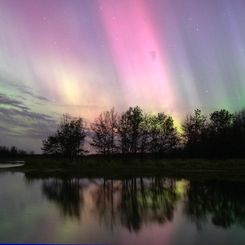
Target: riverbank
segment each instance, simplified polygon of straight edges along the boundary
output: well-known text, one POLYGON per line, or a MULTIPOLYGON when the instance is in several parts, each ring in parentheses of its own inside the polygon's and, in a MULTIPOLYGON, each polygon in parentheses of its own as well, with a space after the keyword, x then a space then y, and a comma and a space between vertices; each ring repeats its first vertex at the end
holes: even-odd
MULTIPOLYGON (((165 158, 157 156, 96 156, 88 156, 71 161, 66 159, 62 159, 39 156, 33 156, 24 158, 25 164, 24 166, 8 169, 8 171, 21 171, 27 173, 31 173, 35 175, 48 175, 52 176, 61 175, 68 175, 82 177, 108 177, 115 178, 123 176, 127 177, 134 176, 169 176, 203 178, 205 177, 214 179, 231 178, 245 180, 245 159, 206 159, 174 158, 165 158)), ((2 169, 0 171, 7 171, 2 169)))

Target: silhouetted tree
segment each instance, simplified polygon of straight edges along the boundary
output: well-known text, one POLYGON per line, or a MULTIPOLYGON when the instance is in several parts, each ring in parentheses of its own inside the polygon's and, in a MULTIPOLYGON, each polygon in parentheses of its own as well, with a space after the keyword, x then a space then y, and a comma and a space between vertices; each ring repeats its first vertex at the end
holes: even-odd
MULTIPOLYGON (((177 149, 179 150, 180 137, 176 128, 172 117, 161 113, 154 115, 144 113, 140 107, 130 107, 130 108, 119 116, 113 108, 109 111, 102 112, 91 126, 93 133, 91 145, 95 148, 97 152, 105 154, 112 154, 117 152, 128 153, 167 153, 172 152, 177 149)), ((191 156, 245 156, 245 110, 233 114, 228 111, 223 109, 210 114, 208 119, 198 108, 193 113, 187 116, 182 125, 183 133, 183 146, 184 152, 191 156)), ((65 116, 56 133, 43 141, 43 152, 47 154, 57 154, 72 158, 81 153, 81 146, 83 145, 85 136, 83 123, 82 119, 75 119, 65 116)), ((12 155, 16 154, 17 149, 12 148, 11 152, 12 155)), ((0 154, 6 150, 0 148, 0 154)))
POLYGON ((63 115, 63 117, 59 126, 55 134, 51 136, 50 136, 45 140, 43 141, 43 145, 42 149, 44 154, 56 154, 64 156, 64 157, 73 158, 80 154, 84 152, 82 148, 84 143, 85 135, 85 130, 83 120, 82 118, 72 118, 71 116, 67 115, 63 115))
POLYGON ((228 111, 223 109, 219 111, 216 111, 210 114, 210 126, 212 129, 212 131, 218 134, 221 134, 229 128, 231 128, 233 119, 233 115, 228 111))
POLYGON ((140 125, 140 131, 139 129, 140 134, 139 141, 139 152, 141 153, 145 153, 150 152, 149 146, 150 144, 150 123, 151 115, 147 114, 144 114, 143 117, 142 121, 140 125))
POLYGON ((27 155, 27 152, 24 150, 18 149, 17 147, 13 146, 10 148, 9 148, 5 146, 0 146, 0 157, 18 156, 23 156, 27 155))
POLYGON ((164 153, 172 151, 178 144, 179 142, 179 138, 178 136, 176 127, 174 126, 174 122, 172 118, 173 117, 168 116, 163 113, 159 113, 156 115, 150 115, 148 119, 149 137, 149 151, 151 152, 160 153, 164 153))
POLYGON ((243 156, 245 155, 245 109, 244 109, 239 112, 235 113, 233 119, 233 127, 232 131, 233 139, 232 137, 233 143, 233 147, 236 149, 234 149, 238 155, 243 156))
POLYGON ((115 111, 113 107, 110 111, 106 111, 101 113, 98 118, 95 119, 95 121, 91 126, 91 128, 94 134, 92 137, 92 141, 91 145, 99 152, 105 154, 111 154, 117 152, 118 147, 117 146, 116 141, 118 122, 118 115, 115 111))
POLYGON ((205 137, 204 147, 209 154, 214 155, 229 155, 233 154, 233 147, 232 145, 236 142, 233 142, 232 135, 233 115, 228 111, 223 109, 219 111, 216 111, 210 114, 210 121, 208 124, 206 132, 205 137))
POLYGON ((134 153, 138 152, 140 136, 141 124, 143 120, 143 112, 141 108, 137 106, 135 107, 130 107, 127 111, 122 114, 119 123, 119 129, 120 143, 121 151, 124 153, 134 153))
POLYGON ((207 117, 202 114, 201 110, 197 109, 195 109, 193 116, 192 114, 187 116, 182 126, 183 132, 183 137, 184 137, 187 150, 193 153, 197 153, 197 152, 201 151, 201 146, 203 134, 206 128, 207 122, 207 117))
POLYGON ((18 154, 18 151, 16 147, 14 146, 12 146, 10 150, 10 154, 13 155, 13 156, 18 154))

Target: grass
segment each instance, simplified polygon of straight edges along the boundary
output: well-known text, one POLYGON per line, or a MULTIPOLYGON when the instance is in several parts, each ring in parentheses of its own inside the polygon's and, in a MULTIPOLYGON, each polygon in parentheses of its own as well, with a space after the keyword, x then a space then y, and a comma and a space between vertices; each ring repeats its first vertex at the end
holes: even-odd
POLYGON ((80 158, 73 161, 61 158, 55 158, 40 156, 30 156, 19 160, 24 160, 27 162, 24 166, 13 169, 8 169, 11 171, 17 171, 30 172, 38 174, 69 174, 74 176, 89 177, 104 177, 141 176, 172 176, 202 178, 206 177, 214 179, 223 178, 245 179, 245 159, 208 159, 166 158, 159 156, 154 156, 150 155, 144 156, 131 155, 125 156, 108 156, 94 155, 80 158))

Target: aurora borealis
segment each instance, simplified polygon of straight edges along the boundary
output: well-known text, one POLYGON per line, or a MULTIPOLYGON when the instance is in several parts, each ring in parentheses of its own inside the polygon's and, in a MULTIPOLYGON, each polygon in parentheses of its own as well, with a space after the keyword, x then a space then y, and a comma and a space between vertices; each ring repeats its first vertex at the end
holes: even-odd
POLYGON ((202 1, 190 0, 61 0, 0 0, 0 145, 15 145, 28 149, 38 150, 44 137, 52 131, 60 115, 64 113, 81 116, 91 121, 98 113, 113 106, 120 111, 124 110, 129 106, 140 105, 144 110, 153 112, 162 111, 172 114, 176 118, 180 119, 195 108, 199 108, 206 112, 222 108, 235 111, 245 107, 245 17, 244 13, 245 5, 243 0, 208 0, 202 1))

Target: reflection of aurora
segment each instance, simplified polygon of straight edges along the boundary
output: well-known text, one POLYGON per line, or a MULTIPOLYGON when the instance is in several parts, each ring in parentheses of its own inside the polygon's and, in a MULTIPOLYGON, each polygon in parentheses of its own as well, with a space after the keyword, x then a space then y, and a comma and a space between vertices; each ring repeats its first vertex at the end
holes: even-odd
POLYGON ((111 180, 105 181, 99 188, 95 188, 92 193, 94 208, 100 220, 104 220, 107 224, 112 226, 116 225, 118 221, 124 226, 125 226, 130 230, 139 230, 142 224, 154 222, 162 223, 173 218, 174 209, 179 196, 176 194, 176 182, 168 179, 161 179, 155 178, 150 180, 138 179, 134 178, 115 182, 111 180))
MULTIPOLYGON (((43 193, 48 200, 55 202, 64 217, 75 217, 81 220, 84 212, 88 212, 88 215, 93 217, 99 224, 103 224, 112 229, 117 226, 121 226, 125 227, 130 231, 139 231, 144 226, 156 223, 161 224, 172 221, 179 202, 183 203, 183 207, 182 211, 192 223, 196 223, 199 227, 203 223, 210 222, 216 226, 227 228, 235 224, 245 227, 245 183, 225 182, 212 182, 208 181, 204 182, 192 181, 188 182, 184 180, 179 181, 167 178, 135 178, 120 180, 97 179, 93 180, 73 178, 51 178, 43 180, 42 185, 43 193)), ((32 178, 28 177, 29 181, 32 178)))
POLYGON ((67 216, 81 218, 81 213, 86 210, 92 215, 96 216, 99 222, 103 222, 107 226, 112 228, 117 225, 120 224, 126 227, 130 230, 139 230, 143 224, 154 223, 154 222, 163 223, 172 220, 177 201, 181 196, 180 187, 187 183, 169 179, 155 178, 150 179, 137 178, 121 180, 97 180, 89 182, 77 179, 65 179, 48 179, 44 180, 42 186, 43 194, 51 201, 55 202, 59 208, 63 216, 67 216))

